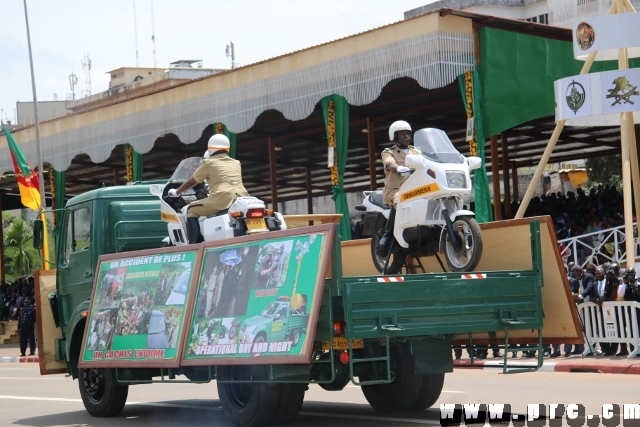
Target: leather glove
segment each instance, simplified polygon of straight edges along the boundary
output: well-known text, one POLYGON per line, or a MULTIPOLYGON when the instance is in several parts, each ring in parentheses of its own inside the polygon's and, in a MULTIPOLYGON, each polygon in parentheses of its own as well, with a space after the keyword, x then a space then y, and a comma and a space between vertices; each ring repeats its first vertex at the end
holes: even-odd
POLYGON ((397 169, 397 173, 402 176, 406 176, 410 175, 410 168, 409 168, 405 166, 398 166, 397 169))
POLYGON ((178 197, 177 190, 175 189, 170 189, 168 192, 169 197, 178 197))

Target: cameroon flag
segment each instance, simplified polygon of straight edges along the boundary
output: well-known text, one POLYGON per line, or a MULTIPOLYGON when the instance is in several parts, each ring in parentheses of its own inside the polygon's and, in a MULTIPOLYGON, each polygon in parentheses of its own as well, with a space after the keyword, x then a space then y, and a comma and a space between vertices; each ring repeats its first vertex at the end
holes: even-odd
POLYGON ((38 211, 40 210, 41 198, 39 191, 39 181, 38 174, 27 164, 26 159, 23 153, 6 126, 2 122, 2 129, 5 134, 11 154, 15 173, 21 197, 21 202, 26 207, 38 211))

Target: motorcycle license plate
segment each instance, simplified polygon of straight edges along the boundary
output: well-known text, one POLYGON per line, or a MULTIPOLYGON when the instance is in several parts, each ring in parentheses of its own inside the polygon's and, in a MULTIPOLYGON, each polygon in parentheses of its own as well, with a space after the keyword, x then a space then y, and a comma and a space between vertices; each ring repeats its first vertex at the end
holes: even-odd
MULTIPOLYGON (((340 337, 333 337, 333 350, 347 350, 349 347, 349 343, 347 339, 340 337)), ((364 344, 362 339, 353 339, 352 342, 352 349, 360 349, 364 348, 364 344)), ((323 350, 329 350, 329 342, 325 341, 323 344, 323 350)))
POLYGON ((249 231, 265 230, 267 229, 265 221, 262 217, 258 219, 245 219, 245 222, 249 231))

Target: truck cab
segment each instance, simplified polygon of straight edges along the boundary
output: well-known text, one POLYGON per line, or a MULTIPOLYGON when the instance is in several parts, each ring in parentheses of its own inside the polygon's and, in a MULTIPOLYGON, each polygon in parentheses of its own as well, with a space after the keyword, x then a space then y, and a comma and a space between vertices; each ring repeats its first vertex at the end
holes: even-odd
POLYGON ((100 255, 161 247, 167 235, 166 224, 160 219, 160 201, 150 193, 148 184, 132 184, 134 185, 100 188, 74 197, 69 200, 61 214, 57 214, 58 222, 56 244, 57 291, 52 303, 52 308, 57 311, 57 317, 63 338, 57 342, 56 360, 65 361, 69 372, 75 377, 77 373, 77 358, 79 354, 94 277, 94 270, 100 255))

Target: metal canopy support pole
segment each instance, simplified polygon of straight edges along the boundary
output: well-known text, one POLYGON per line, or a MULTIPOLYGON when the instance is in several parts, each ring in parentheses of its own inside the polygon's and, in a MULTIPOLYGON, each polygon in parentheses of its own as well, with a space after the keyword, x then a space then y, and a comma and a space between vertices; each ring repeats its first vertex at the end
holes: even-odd
POLYGON ((370 190, 377 190, 377 177, 376 156, 375 133, 374 123, 368 116, 366 120, 367 130, 368 152, 368 156, 370 175, 370 190))
MULTIPOLYGON (((536 188, 541 178, 543 172, 556 145, 560 135, 565 125, 566 120, 560 120, 557 123, 553 133, 537 167, 533 177, 525 194, 515 217, 517 219, 523 218, 525 212, 536 188)), ((588 73, 595 59, 597 52, 590 52, 581 70, 580 75, 588 73)))
POLYGON ((501 198, 500 183, 500 173, 498 149, 498 140, 497 136, 493 136, 490 138, 491 148, 492 179, 493 187, 493 195, 494 215, 494 219, 497 221, 502 220, 501 198))
POLYGON ((630 158, 632 177, 633 198, 636 215, 637 216, 640 211, 640 172, 638 160, 637 139, 634 122, 633 113, 625 113, 627 116, 627 121, 629 136, 630 158))
POLYGON ((306 181, 307 203, 307 208, 308 214, 313 214, 313 201, 312 186, 311 175, 311 171, 308 167, 305 169, 306 173, 306 181))
POLYGON ((271 196, 271 205, 273 210, 278 212, 277 201, 277 183, 276 172, 275 143, 272 137, 268 137, 269 158, 270 172, 271 196))
MULTIPOLYGON (((308 167, 306 168, 305 169, 306 181, 307 203, 307 213, 309 214, 313 214, 313 201, 312 186, 311 175, 311 171, 308 167)), ((313 226, 314 222, 313 221, 309 221, 309 226, 313 226)))
MULTIPOLYGON (((4 281, 5 279, 5 266, 4 262, 5 258, 4 253, 4 244, 1 244, 4 240, 2 221, 0 220, 0 280, 4 281)), ((0 193, 0 217, 1 219, 1 214, 3 210, 2 203, 2 197, 3 195, 4 194, 0 193)))
POLYGON ((510 219, 512 217, 511 206, 511 190, 510 185, 509 162, 508 137, 504 134, 502 134, 501 142, 502 150, 502 157, 503 179, 504 196, 505 212, 506 219, 510 219))
POLYGON ((513 161, 512 163, 512 167, 511 172, 512 172, 513 194, 513 200, 517 202, 519 199, 519 186, 518 173, 517 162, 513 161))

